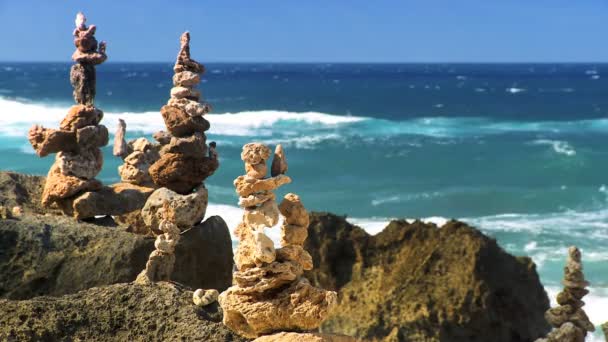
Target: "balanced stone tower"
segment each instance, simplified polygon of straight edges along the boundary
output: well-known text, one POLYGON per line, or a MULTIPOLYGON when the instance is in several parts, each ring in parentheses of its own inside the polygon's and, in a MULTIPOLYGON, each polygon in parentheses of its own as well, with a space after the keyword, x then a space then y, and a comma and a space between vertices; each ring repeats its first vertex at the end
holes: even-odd
POLYGON ((76 49, 71 58, 77 63, 72 66, 70 74, 70 80, 74 89, 73 94, 74 99, 77 104, 70 108, 67 115, 60 124, 59 129, 50 129, 35 124, 29 131, 28 138, 38 156, 43 157, 53 153, 57 153, 54 163, 49 170, 42 196, 42 205, 47 208, 56 203, 65 214, 72 215, 73 211, 72 205, 73 199, 84 192, 101 190, 102 184, 94 177, 101 171, 103 163, 103 156, 100 148, 108 144, 108 131, 106 127, 99 124, 103 116, 103 112, 93 106, 96 92, 96 71, 95 66, 104 62, 107 58, 105 52, 106 46, 105 42, 98 43, 94 36, 96 29, 95 25, 86 26, 86 18, 82 13, 78 13, 75 21, 76 27, 73 33, 76 49))
POLYGON ((115 154, 125 156, 125 164, 119 169, 122 179, 130 178, 134 181, 143 182, 150 180, 157 189, 150 195, 141 211, 141 217, 144 224, 157 236, 156 249, 150 256, 146 269, 141 272, 136 281, 140 283, 170 280, 175 259, 174 248, 179 239, 179 233, 201 222, 205 215, 208 202, 208 193, 203 183, 219 166, 218 158, 214 141, 207 146, 205 132, 211 125, 202 116, 210 110, 209 104, 199 103, 201 93, 194 88, 200 81, 200 76, 204 71, 204 66, 190 58, 190 34, 186 31, 180 38, 181 47, 174 68, 173 82, 175 86, 171 91, 171 98, 161 111, 168 132, 158 132, 153 136, 159 143, 158 155, 155 154, 156 144, 146 147, 144 140, 137 140, 130 144, 117 141, 115 145, 115 154))
POLYGON ((313 287, 306 278, 302 276, 304 270, 313 269, 312 257, 302 247, 308 233, 309 217, 299 197, 291 193, 286 195, 278 207, 273 190, 292 181, 284 174, 287 170, 287 163, 280 144, 276 149, 271 169, 271 177, 266 179, 267 169, 266 161, 270 158, 271 150, 261 143, 251 143, 244 146, 241 157, 245 164, 246 175, 240 176, 233 182, 240 197, 239 204, 245 210, 242 221, 234 231, 240 242, 235 257, 237 271, 233 274, 234 285, 220 295, 219 302, 224 312, 223 323, 244 337, 251 338, 283 331, 298 332, 316 329, 327 316, 329 311, 337 301, 337 293, 313 287), (276 225, 279 220, 279 212, 284 219, 281 229, 281 247, 276 249, 272 240, 265 235, 264 229, 276 225))
POLYGON ((584 342, 587 333, 595 331, 595 328, 582 308, 585 304, 582 299, 589 291, 585 288, 590 284, 585 280, 581 258, 581 251, 577 248, 573 246, 569 248, 569 257, 564 272, 565 273, 563 281, 564 289, 557 295, 557 302, 560 306, 549 309, 545 315, 546 320, 556 329, 551 332, 545 338, 537 340, 537 342, 584 342))

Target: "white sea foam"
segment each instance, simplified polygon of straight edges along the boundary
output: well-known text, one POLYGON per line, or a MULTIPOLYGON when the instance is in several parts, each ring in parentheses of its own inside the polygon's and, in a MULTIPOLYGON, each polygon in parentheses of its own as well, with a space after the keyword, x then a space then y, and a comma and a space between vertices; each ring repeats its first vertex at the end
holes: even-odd
POLYGON ((567 141, 553 140, 543 139, 539 139, 532 142, 533 145, 547 145, 551 146, 556 153, 561 154, 568 156, 572 156, 576 155, 576 151, 567 141))
MULTIPOLYGON (((608 321, 608 288, 589 287, 590 292, 584 299, 586 304, 584 309, 592 323, 597 326, 608 321)), ((557 295, 563 288, 551 286, 545 288, 550 299, 552 307, 557 306, 556 299, 557 295)))

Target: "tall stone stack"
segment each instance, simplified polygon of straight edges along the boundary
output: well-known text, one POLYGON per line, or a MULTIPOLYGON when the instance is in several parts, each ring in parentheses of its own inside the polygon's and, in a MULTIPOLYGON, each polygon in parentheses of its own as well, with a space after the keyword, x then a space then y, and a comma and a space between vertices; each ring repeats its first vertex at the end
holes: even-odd
POLYGON ((173 80, 175 86, 171 91, 171 98, 161 111, 168 132, 157 132, 153 137, 160 143, 158 157, 152 153, 156 147, 137 147, 137 140, 132 145, 116 141, 116 151, 118 155, 126 155, 125 163, 119 170, 123 181, 127 179, 146 181, 148 176, 157 188, 147 199, 140 213, 143 223, 153 234, 157 235, 157 250, 151 254, 146 269, 137 277, 137 282, 145 282, 168 281, 174 264, 174 245, 178 242, 179 233, 201 222, 205 215, 208 202, 208 193, 203 181, 219 167, 218 156, 213 141, 207 146, 205 132, 211 125, 202 116, 210 110, 209 105, 199 103, 201 93, 194 88, 200 81, 200 76, 204 71, 204 66, 191 59, 189 46, 190 34, 186 31, 181 37, 181 46, 174 69, 175 73, 173 80), (167 217, 167 212, 173 213, 167 217))
POLYGON ((150 166, 149 173, 153 182, 159 187, 165 187, 181 194, 188 194, 201 185, 204 180, 212 174, 219 166, 214 149, 207 148, 205 132, 209 129, 210 123, 202 117, 211 109, 207 103, 200 103, 201 93, 195 87, 200 81, 200 77, 204 72, 204 66, 190 58, 190 34, 186 31, 180 38, 181 47, 174 68, 173 82, 174 86, 171 90, 171 97, 167 104, 161 108, 161 113, 170 136, 165 135, 161 140, 167 143, 160 149, 160 159, 150 166))
POLYGON ((102 185, 95 177, 101 170, 103 163, 103 158, 100 148, 108 144, 108 131, 106 127, 99 124, 103 117, 103 112, 94 106, 94 102, 96 90, 96 71, 95 66, 104 62, 107 58, 105 51, 105 42, 98 43, 94 36, 96 29, 95 25, 86 26, 86 18, 82 13, 78 13, 75 21, 76 27, 73 33, 76 50, 71 57, 76 63, 71 67, 70 78, 74 90, 73 95, 76 104, 70 108, 67 115, 60 124, 59 129, 50 129, 35 124, 29 131, 28 138, 32 146, 40 157, 53 153, 57 153, 54 163, 49 171, 42 196, 42 205, 48 207, 55 203, 67 214, 72 215, 71 200, 82 193, 101 189, 102 185))
POLYGON ((281 147, 277 146, 273 162, 272 177, 266 178, 267 168, 266 163, 272 151, 264 145, 257 143, 244 145, 241 157, 245 164, 246 175, 240 176, 233 182, 240 197, 239 204, 245 210, 242 221, 236 228, 235 233, 240 241, 235 257, 237 271, 233 274, 234 285, 220 295, 219 301, 224 313, 223 322, 233 330, 244 337, 251 338, 283 331, 305 331, 316 329, 327 316, 329 311, 337 301, 337 293, 313 287, 302 275, 304 270, 310 270, 313 266, 311 257, 302 247, 307 235, 309 220, 307 212, 297 195, 288 193, 278 207, 273 190, 292 181, 284 174, 287 170, 287 163, 281 147), (281 247, 276 249, 271 239, 264 234, 264 229, 276 225, 279 219, 279 214, 285 217, 281 229, 281 247))
POLYGON ((126 142, 125 138, 126 130, 126 123, 121 119, 119 119, 118 126, 115 136, 113 152, 114 155, 123 159, 124 163, 117 168, 122 182, 143 186, 148 186, 153 187, 154 185, 149 173, 149 167, 160 158, 159 151, 161 145, 150 142, 148 139, 142 137, 126 142))
POLYGON ((558 294, 557 299, 558 307, 551 308, 546 312, 545 317, 547 320, 555 329, 544 338, 536 341, 538 342, 584 342, 587 333, 595 331, 595 327, 590 321, 582 307, 586 304, 581 300, 589 291, 585 288, 590 284, 585 280, 581 258, 581 251, 576 247, 573 246, 568 249, 569 255, 566 267, 564 269, 564 278, 562 282, 564 289, 558 294))

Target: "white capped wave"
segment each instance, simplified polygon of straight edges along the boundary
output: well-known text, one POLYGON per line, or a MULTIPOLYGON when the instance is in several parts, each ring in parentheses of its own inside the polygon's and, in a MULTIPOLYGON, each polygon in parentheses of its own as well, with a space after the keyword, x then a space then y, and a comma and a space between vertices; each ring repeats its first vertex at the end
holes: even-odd
POLYGON ((576 155, 576 150, 566 141, 555 140, 543 139, 539 139, 532 142, 533 145, 547 145, 552 146, 552 148, 556 153, 561 154, 568 156, 572 156, 576 155))
MULTIPOLYGON (((350 137, 365 141, 373 141, 399 135, 425 136, 442 139, 476 137, 517 132, 532 133, 564 133, 569 132, 608 133, 608 118, 571 121, 541 121, 533 122, 496 120, 485 117, 427 117, 396 121, 366 117, 337 115, 315 112, 293 112, 270 110, 263 111, 247 111, 235 113, 209 114, 205 117, 211 122, 210 134, 215 136, 238 137, 248 137, 264 140, 280 141, 298 147, 307 148, 331 140, 339 140, 345 143, 350 137)), ((67 112, 68 106, 62 106, 28 103, 0 98, 0 135, 24 137, 32 124, 40 124, 46 127, 56 127, 67 112)), ((165 128, 159 111, 141 112, 113 112, 107 111, 103 123, 113 132, 116 128, 117 119, 122 118, 127 122, 127 132, 149 134, 165 128)), ((555 147, 556 152, 570 155, 575 152, 571 147, 557 143, 555 147)))

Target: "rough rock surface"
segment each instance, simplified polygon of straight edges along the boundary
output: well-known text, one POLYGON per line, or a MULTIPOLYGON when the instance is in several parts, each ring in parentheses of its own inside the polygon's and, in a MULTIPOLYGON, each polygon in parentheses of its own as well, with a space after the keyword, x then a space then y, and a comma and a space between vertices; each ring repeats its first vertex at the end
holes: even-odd
POLYGON ((204 186, 200 186, 196 191, 187 195, 181 195, 167 188, 160 188, 154 191, 145 203, 142 209, 141 214, 144 221, 153 231, 157 231, 161 218, 162 210, 160 210, 166 201, 176 212, 175 223, 180 229, 185 230, 199 223, 205 215, 208 202, 208 191, 204 186))
POLYGON ((192 291, 186 290, 166 282, 142 285, 137 284, 118 284, 90 289, 74 294, 58 298, 48 297, 41 297, 23 301, 0 300, 0 340, 34 341, 175 341, 179 340, 221 342, 244 341, 221 323, 221 313, 216 302, 202 308, 192 304, 192 291))
POLYGON ((28 175, 12 172, 0 171, 0 205, 10 208, 17 206, 21 207, 25 213, 36 213, 41 214, 48 211, 40 205, 41 201, 41 197, 45 182, 45 177, 28 175))
POLYGON ((605 336, 607 342, 608 342, 608 322, 607 322, 602 325, 602 329, 605 336))
MULTIPOLYGON (((62 295, 97 286, 133 281, 145 265, 149 255, 154 249, 154 239, 125 232, 115 228, 107 228, 85 223, 76 223, 74 219, 58 216, 46 216, 25 214, 20 220, 0 220, 0 298, 23 299, 41 295, 62 295)), ((214 216, 209 218, 202 223, 182 233, 183 238, 176 249, 176 261, 172 280, 194 288, 202 288, 223 290, 230 286, 232 281, 232 244, 227 226, 220 217, 214 216)))
POLYGON ((147 187, 139 186, 128 183, 117 183, 110 186, 104 187, 95 192, 88 192, 74 199, 72 204, 73 212, 73 216, 78 219, 84 219, 102 215, 123 215, 142 208, 155 189, 147 187))
POLYGON ((254 340, 253 342, 354 342, 359 341, 352 337, 341 335, 328 334, 318 333, 307 333, 285 332, 281 332, 275 334, 262 336, 254 340))
POLYGON ((344 218, 329 214, 312 214, 309 235, 304 247, 312 256, 316 268, 304 274, 317 286, 339 290, 339 305, 321 327, 322 332, 340 333, 360 338, 392 341, 530 341, 546 334, 550 328, 542 315, 549 305, 548 298, 540 282, 533 262, 528 257, 513 257, 502 250, 495 241, 463 223, 452 221, 440 228, 417 221, 411 224, 404 221, 393 221, 379 234, 371 236, 361 229, 346 222, 344 218))
POLYGON ((149 172, 155 184, 161 187, 165 187, 182 194, 187 194, 191 192, 193 188, 198 186, 208 177, 213 174, 219 166, 217 159, 207 157, 199 158, 194 158, 179 154, 167 153, 149 168, 149 172))

